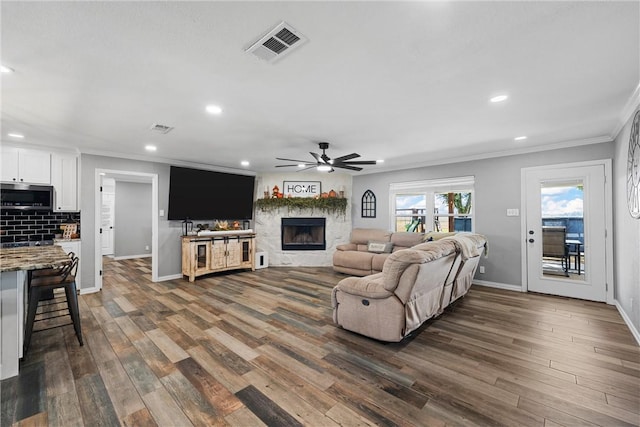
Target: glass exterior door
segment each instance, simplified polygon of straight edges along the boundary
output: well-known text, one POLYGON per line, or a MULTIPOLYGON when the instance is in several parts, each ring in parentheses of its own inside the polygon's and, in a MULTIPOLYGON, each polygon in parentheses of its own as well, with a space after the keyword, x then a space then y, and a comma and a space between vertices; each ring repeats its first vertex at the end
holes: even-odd
POLYGON ((526 231, 527 247, 527 269, 528 289, 533 291, 599 301, 606 300, 605 231, 604 198, 604 166, 583 166, 567 168, 555 168, 527 171, 526 175, 527 225, 526 231))

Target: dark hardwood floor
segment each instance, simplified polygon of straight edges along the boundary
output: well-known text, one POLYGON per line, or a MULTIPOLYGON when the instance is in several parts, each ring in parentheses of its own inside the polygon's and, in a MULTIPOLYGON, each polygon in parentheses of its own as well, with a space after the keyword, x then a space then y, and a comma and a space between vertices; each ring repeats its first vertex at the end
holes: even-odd
POLYGON ((611 426, 640 424, 640 351, 614 306, 535 294, 526 294, 474 286, 468 295, 400 344, 385 344, 336 328, 331 320, 330 291, 342 277, 328 268, 275 268, 205 277, 191 284, 185 280, 150 283, 149 258, 106 263, 103 291, 79 298, 85 346, 79 347, 71 325, 36 333, 18 376, 1 382, 1 425, 102 426, 185 426, 196 425, 351 426, 370 425, 437 426, 442 425, 611 426))

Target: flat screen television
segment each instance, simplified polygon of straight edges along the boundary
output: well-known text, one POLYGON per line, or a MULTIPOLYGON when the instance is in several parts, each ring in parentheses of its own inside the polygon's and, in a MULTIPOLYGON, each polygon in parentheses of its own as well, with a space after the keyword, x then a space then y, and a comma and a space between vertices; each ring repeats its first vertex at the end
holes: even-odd
POLYGON ((253 215, 255 176, 250 176, 172 166, 170 172, 168 215, 168 220, 244 220, 251 219, 253 215))

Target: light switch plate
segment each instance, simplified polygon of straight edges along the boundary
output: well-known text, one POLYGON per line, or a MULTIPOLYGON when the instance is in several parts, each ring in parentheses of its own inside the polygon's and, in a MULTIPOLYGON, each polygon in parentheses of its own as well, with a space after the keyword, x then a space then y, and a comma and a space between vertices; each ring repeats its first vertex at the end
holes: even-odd
POLYGON ((519 216, 519 209, 515 208, 517 209, 507 209, 506 211, 506 215, 509 216, 519 216))

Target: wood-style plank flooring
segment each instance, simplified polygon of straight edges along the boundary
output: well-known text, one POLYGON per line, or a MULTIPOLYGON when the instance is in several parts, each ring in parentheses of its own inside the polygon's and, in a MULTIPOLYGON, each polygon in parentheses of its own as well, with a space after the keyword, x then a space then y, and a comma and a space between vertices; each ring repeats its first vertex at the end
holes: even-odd
POLYGON ((107 262, 102 292, 80 297, 84 345, 80 348, 71 326, 35 333, 19 376, 1 382, 1 425, 100 426, 188 426, 192 425, 273 426, 359 426, 370 425, 435 426, 446 425, 605 426, 640 425, 640 351, 614 306, 535 294, 526 294, 474 286, 468 295, 400 344, 384 344, 333 326, 330 303, 331 288, 343 277, 328 268, 273 268, 204 277, 191 284, 184 279, 152 284, 148 259, 107 262))

